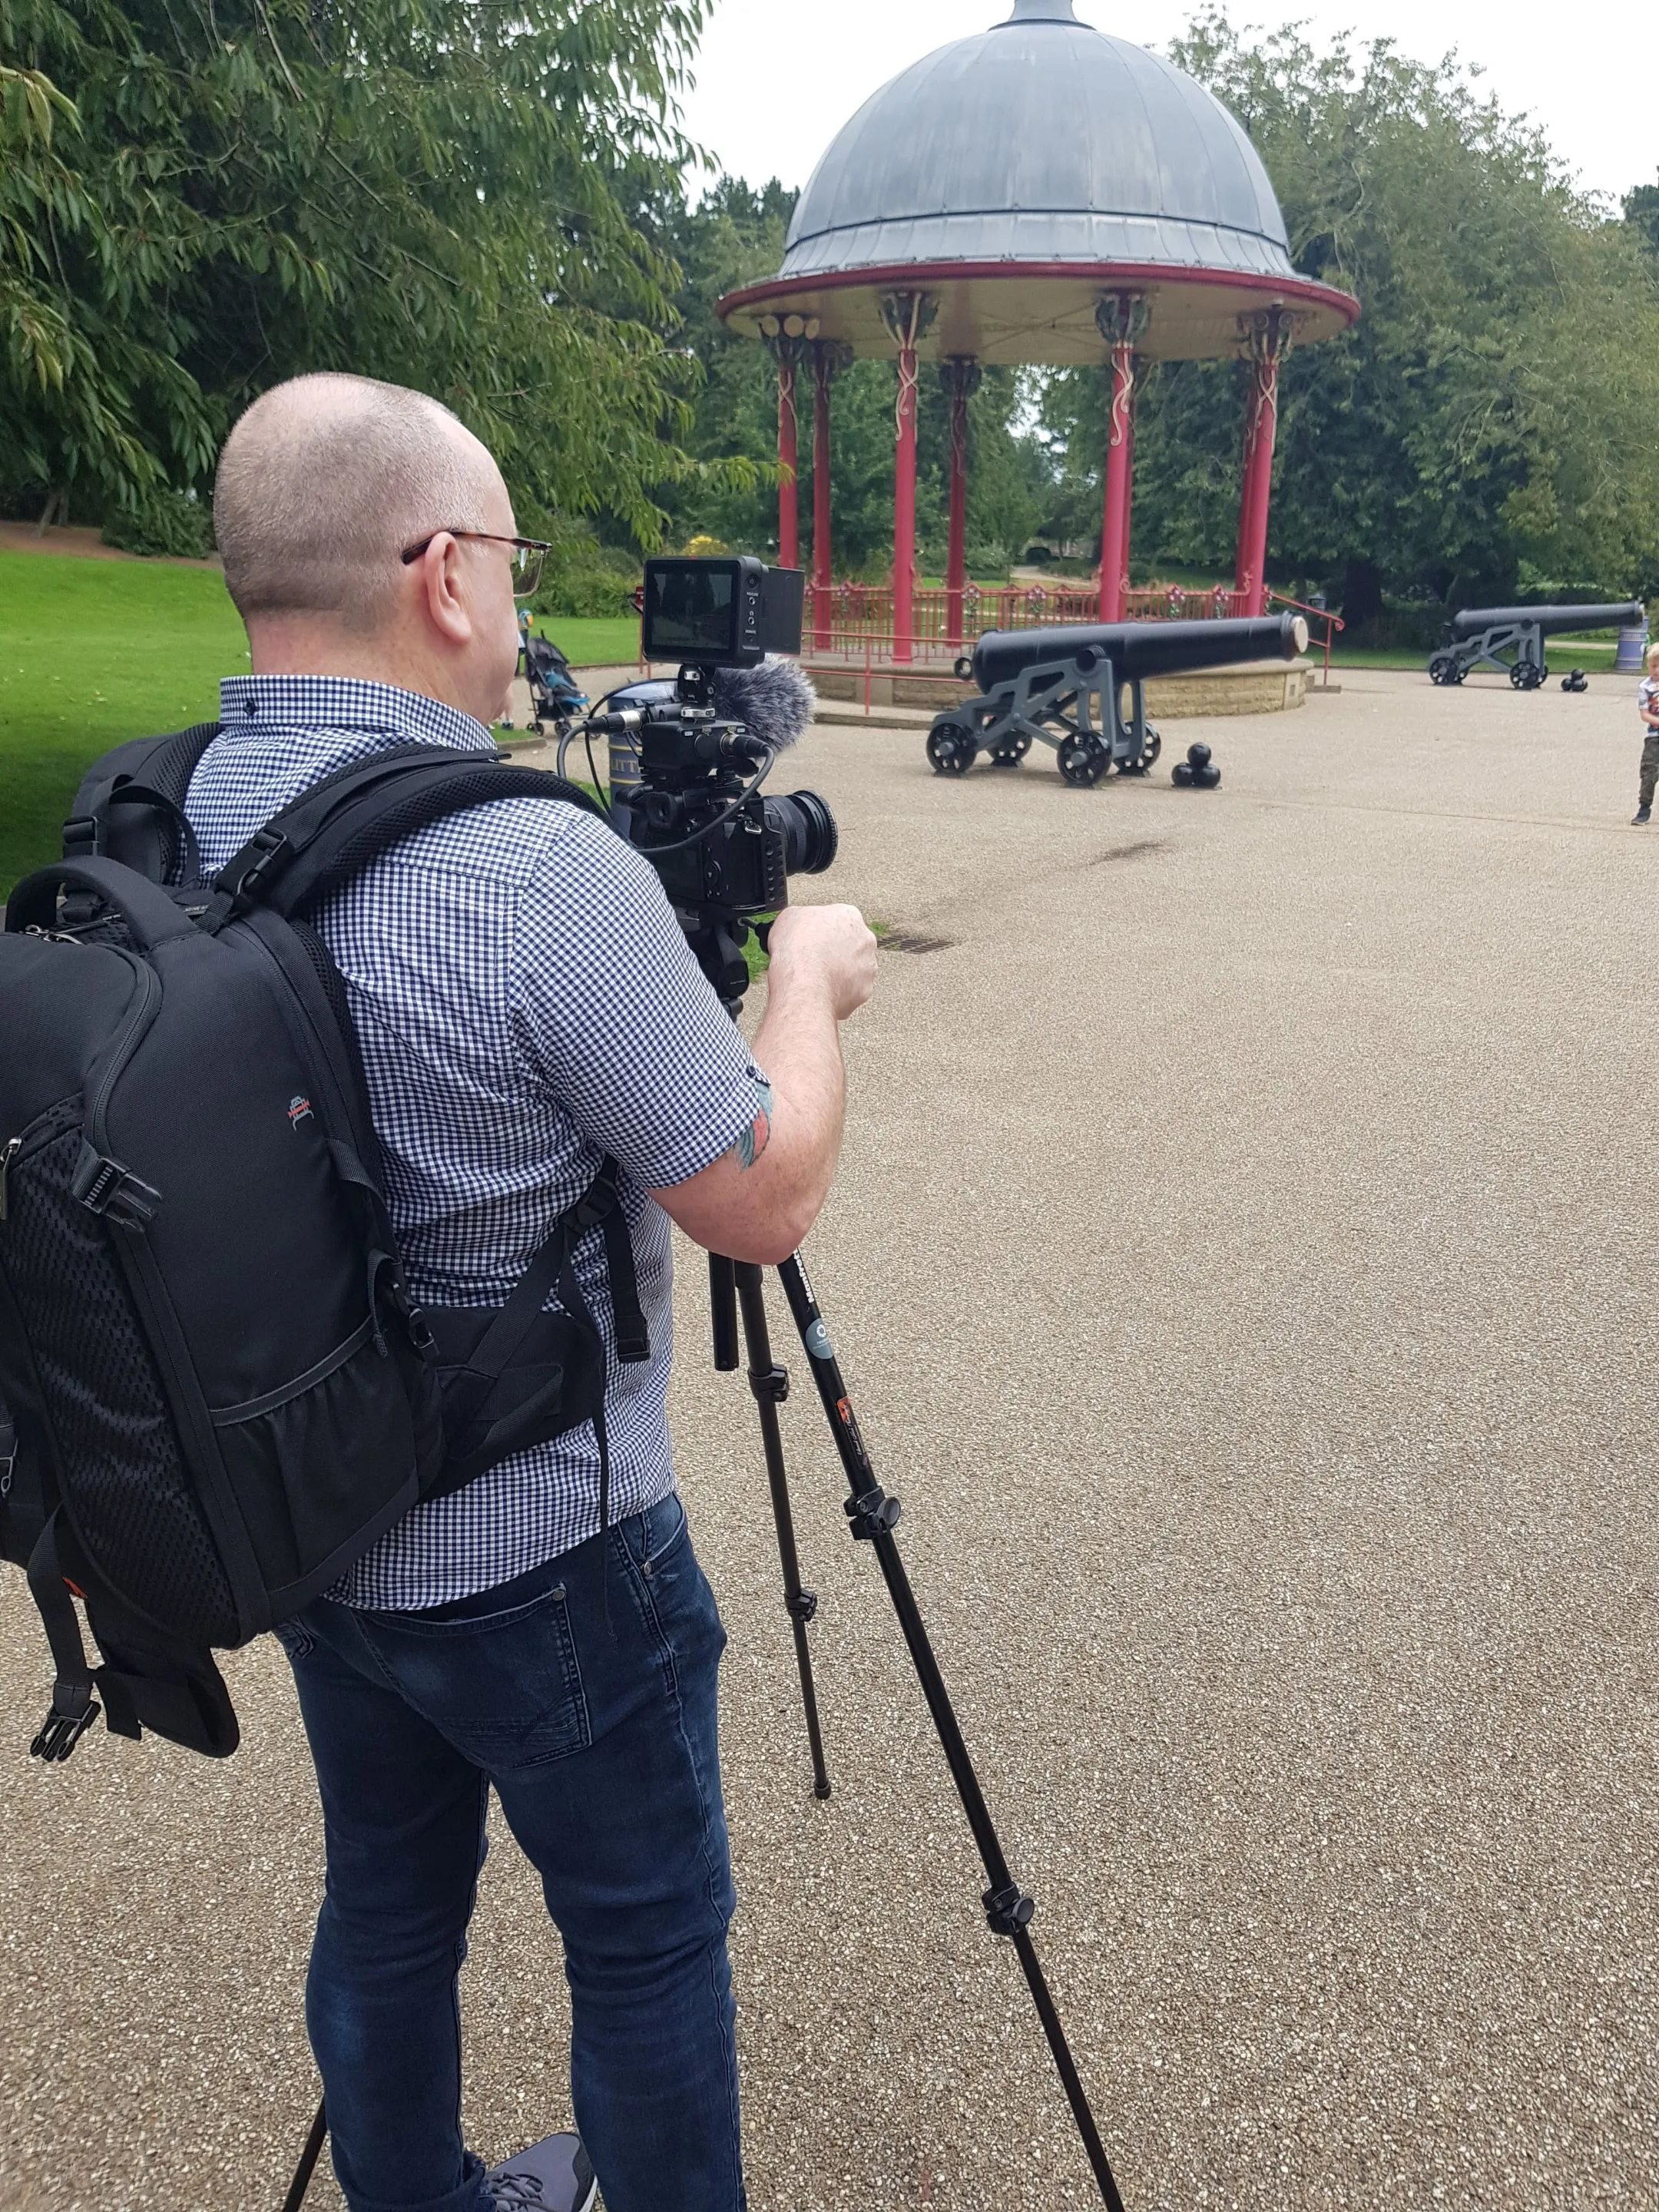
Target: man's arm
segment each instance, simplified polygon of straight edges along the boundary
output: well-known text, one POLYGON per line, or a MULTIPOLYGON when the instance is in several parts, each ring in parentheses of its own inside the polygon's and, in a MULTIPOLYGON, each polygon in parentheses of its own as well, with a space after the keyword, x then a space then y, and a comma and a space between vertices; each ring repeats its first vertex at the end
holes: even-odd
POLYGON ((826 1199, 837 1159, 844 1122, 845 1088, 838 1025, 867 1000, 875 980, 876 942, 856 908, 847 906, 787 908, 770 930, 767 1009, 754 1043, 755 1058, 769 1079, 770 1099, 759 1101, 756 1122, 728 1152, 696 1176, 651 1194, 682 1229, 697 1243, 737 1260, 773 1266, 788 1256, 803 1240, 826 1199))

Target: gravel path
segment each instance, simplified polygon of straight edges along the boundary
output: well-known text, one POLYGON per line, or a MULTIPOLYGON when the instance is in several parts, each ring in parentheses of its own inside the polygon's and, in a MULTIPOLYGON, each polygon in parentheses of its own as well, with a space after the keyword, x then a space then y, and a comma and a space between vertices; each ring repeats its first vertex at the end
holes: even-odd
MULTIPOLYGON (((843 860, 800 891, 852 897, 923 950, 887 951, 878 1001, 848 1033, 854 1119, 832 1205, 811 1242, 815 1278, 882 1475, 902 1496, 907 1555, 1113 2154, 1130 2210, 1651 2207, 1659 2198, 1653 1496, 1654 882, 1659 837, 1628 830, 1639 740, 1627 679, 1595 679, 1588 698, 1349 672, 1342 693, 1290 715, 1178 728, 1216 745, 1223 789, 1188 795, 1161 781, 1072 792, 1042 753, 1014 774, 934 779, 914 732, 817 731, 793 763, 841 817, 843 860)), ((708 1370, 700 1267, 683 1267, 678 1444, 699 1544, 729 1621, 726 1769, 743 1905, 735 1936, 756 2212, 1052 2212, 1095 2201, 1012 1954, 984 1931, 980 1875, 872 1561, 846 1540, 840 1474, 803 1376, 785 1415, 836 1796, 812 1802, 748 1393, 708 1370)), ((301 1985, 319 1878, 318 1820, 283 1662, 268 1638, 228 1664, 248 1745, 224 1768, 97 1735, 64 1771, 22 1758, 48 1670, 16 1583, 0 1606, 0 1710, 11 1714, 0 1860, 0 2204, 106 2212, 274 2211, 315 2094, 301 2023, 301 1985)), ((562 1982, 533 1883, 508 1843, 491 1856, 465 1986, 473 2139, 494 2157, 564 2121, 562 1982)))

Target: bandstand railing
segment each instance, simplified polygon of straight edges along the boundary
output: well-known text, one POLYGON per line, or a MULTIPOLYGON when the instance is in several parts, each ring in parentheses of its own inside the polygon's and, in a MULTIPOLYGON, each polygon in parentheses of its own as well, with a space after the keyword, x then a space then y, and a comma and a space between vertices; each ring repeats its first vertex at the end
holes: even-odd
MULTIPOLYGON (((1080 579, 1075 583, 1024 586, 969 586, 959 592, 937 586, 917 587, 913 593, 908 665, 949 664, 984 631, 1097 622, 1099 605, 1097 586, 1080 579)), ((823 592, 809 583, 805 590, 802 637, 807 651, 839 659, 889 660, 896 657, 891 586, 837 582, 823 592)), ((1131 590, 1124 595, 1124 620, 1204 620, 1234 616, 1245 611, 1246 596, 1224 586, 1195 591, 1177 586, 1156 585, 1131 590)))

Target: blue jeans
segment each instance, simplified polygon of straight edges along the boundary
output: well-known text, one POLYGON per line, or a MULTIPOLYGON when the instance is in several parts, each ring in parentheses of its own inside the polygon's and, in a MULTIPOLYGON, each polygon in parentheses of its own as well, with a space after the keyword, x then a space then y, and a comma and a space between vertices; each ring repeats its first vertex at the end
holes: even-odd
POLYGON ((419 1613, 369 1613, 319 1600, 283 1626, 319 1778, 326 1831, 327 1881, 307 1982, 307 2026, 325 2093, 336 2171, 351 2212, 489 2212, 481 2162, 462 2142, 457 1979, 484 1850, 486 1805, 492 1785, 514 1837, 541 1875, 547 1907, 562 1937, 573 2013, 572 2085, 574 2114, 611 2212, 743 2212, 733 2009, 726 1937, 734 1902, 718 1765, 715 1676, 726 1638, 676 1497, 541 1567, 479 1595, 419 1613))

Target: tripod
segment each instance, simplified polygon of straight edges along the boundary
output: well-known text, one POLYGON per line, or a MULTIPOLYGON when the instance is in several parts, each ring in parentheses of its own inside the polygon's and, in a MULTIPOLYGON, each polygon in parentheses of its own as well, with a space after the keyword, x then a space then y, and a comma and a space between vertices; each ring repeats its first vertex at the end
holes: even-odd
MULTIPOLYGON (((989 1928, 1014 1947, 1101 2195, 1109 2212, 1122 2212, 1121 2198, 1029 1930, 1036 1904, 1012 1875, 967 1749, 893 1534, 900 1517, 899 1500, 884 1491, 875 1475, 827 1330, 799 1253, 776 1270, 850 1487, 844 1507, 854 1540, 869 1542, 877 1558, 935 1729, 988 1878, 982 1900, 989 1928)), ((816 1596, 801 1587, 777 1407, 788 1395, 787 1371, 774 1361, 768 1328, 761 1267, 709 1255, 714 1366, 727 1372, 738 1367, 738 1316, 741 1316, 750 1386, 756 1401, 777 1534, 787 1610, 792 1626, 817 1797, 830 1796, 806 1629, 816 1612, 816 1596)))

